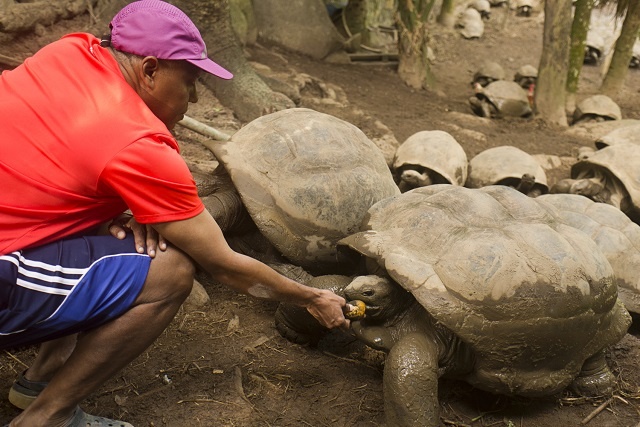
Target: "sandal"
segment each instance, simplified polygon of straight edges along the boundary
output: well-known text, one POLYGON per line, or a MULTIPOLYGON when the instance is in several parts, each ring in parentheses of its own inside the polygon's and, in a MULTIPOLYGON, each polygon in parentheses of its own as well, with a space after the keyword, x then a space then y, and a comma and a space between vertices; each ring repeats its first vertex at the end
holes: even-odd
POLYGON ((74 414, 69 423, 67 427, 135 427, 131 424, 123 421, 109 419, 107 418, 90 415, 86 413, 79 407, 77 407, 74 414))
POLYGON ((10 389, 8 399, 12 404, 20 409, 24 410, 33 402, 43 389, 47 386, 48 382, 40 382, 27 380, 24 376, 26 369, 18 377, 10 389))

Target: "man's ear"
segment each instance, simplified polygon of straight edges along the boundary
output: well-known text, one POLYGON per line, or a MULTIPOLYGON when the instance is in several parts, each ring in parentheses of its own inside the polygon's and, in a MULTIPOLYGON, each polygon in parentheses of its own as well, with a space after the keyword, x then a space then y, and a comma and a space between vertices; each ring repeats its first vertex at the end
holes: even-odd
POLYGON ((140 75, 142 84, 149 89, 153 89, 155 85, 155 78, 159 69, 160 65, 158 58, 151 56, 143 57, 140 63, 140 75))

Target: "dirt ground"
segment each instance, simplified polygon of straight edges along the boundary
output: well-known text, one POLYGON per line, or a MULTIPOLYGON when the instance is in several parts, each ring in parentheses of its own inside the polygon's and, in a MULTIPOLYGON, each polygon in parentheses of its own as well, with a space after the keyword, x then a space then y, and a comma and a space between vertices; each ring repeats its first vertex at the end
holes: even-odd
MULTIPOLYGON (((235 293, 199 275, 211 301, 202 307, 182 309, 170 326, 148 350, 82 404, 86 412, 125 420, 138 427, 227 426, 275 427, 280 426, 384 426, 382 383, 384 354, 366 347, 346 333, 332 333, 315 348, 296 346, 278 335, 272 317, 277 306, 235 293)), ((543 19, 540 13, 528 18, 517 17, 503 9, 495 9, 481 40, 463 40, 458 34, 433 27, 435 61, 433 65, 439 87, 433 92, 411 90, 399 80, 391 63, 363 63, 341 64, 313 61, 272 47, 256 46, 246 48, 249 60, 269 67, 273 72, 304 73, 341 89, 345 98, 337 102, 318 102, 309 93, 300 104, 336 115, 360 127, 371 139, 385 132, 375 121, 383 123, 399 142, 420 130, 448 130, 463 146, 469 159, 486 148, 512 144, 532 154, 556 155, 568 159, 575 155, 579 146, 593 144, 593 134, 548 126, 538 120, 515 119, 487 120, 472 116, 466 99, 471 95, 470 81, 477 66, 487 57, 501 63, 510 76, 523 64, 537 65, 541 47, 543 19)), ((567 393, 543 399, 508 398, 478 391, 463 383, 443 380, 439 391, 443 426, 559 427, 585 425, 592 427, 631 427, 640 425, 640 330, 635 323, 625 338, 608 352, 608 360, 619 381, 612 399, 583 399, 567 393)), ((243 125, 210 94, 202 89, 199 102, 188 114, 229 134, 243 125)), ((0 390, 8 390, 17 373, 25 369, 35 355, 35 348, 0 353, 0 390)), ((201 136, 179 127, 176 132, 186 160, 208 167, 213 166, 215 158, 200 144, 201 136)), ((640 71, 630 70, 624 91, 617 99, 625 118, 640 119, 640 71)), ((85 16, 42 29, 35 41, 55 40, 60 34, 86 29, 90 18, 85 16)), ((32 36, 0 43, 0 54, 21 58, 35 43, 32 36)), ((597 92, 600 76, 598 67, 584 67, 578 98, 597 92)), ((18 412, 6 400, 0 399, 0 425, 10 421, 18 412)))

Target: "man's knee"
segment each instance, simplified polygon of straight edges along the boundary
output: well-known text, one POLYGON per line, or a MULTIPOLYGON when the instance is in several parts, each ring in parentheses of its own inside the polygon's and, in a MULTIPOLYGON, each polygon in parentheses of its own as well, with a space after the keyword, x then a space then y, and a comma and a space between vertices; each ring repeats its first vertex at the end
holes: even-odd
POLYGON ((145 291, 150 291, 158 298, 176 298, 182 301, 188 296, 191 291, 193 283, 195 271, 195 267, 191 259, 178 249, 170 247, 165 251, 159 251, 156 257, 152 260, 145 284, 145 291))

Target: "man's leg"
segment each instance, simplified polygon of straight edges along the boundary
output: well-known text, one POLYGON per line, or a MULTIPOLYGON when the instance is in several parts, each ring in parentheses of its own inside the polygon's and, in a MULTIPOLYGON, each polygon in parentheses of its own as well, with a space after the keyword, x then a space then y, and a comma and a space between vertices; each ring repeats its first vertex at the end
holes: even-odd
POLYGON ((152 262, 142 291, 130 309, 119 317, 92 330, 79 335, 75 348, 65 363, 55 374, 49 384, 32 404, 22 413, 11 422, 11 427, 63 427, 71 417, 76 406, 95 390, 139 355, 157 338, 173 319, 179 308, 190 292, 193 281, 194 267, 189 258, 177 250, 160 251, 152 262))
POLYGON ((77 335, 73 334, 65 337, 45 342, 40 345, 38 353, 34 361, 28 369, 14 384, 9 393, 9 399, 11 403, 21 409, 26 409, 35 399, 45 384, 52 379, 54 375, 58 370, 66 361, 75 347, 77 335))

